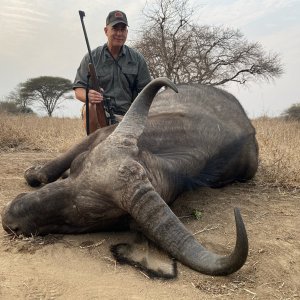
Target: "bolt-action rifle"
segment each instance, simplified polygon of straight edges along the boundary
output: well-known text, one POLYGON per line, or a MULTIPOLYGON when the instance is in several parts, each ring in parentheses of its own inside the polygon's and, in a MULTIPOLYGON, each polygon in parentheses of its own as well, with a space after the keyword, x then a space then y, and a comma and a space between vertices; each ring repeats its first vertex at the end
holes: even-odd
MULTIPOLYGON (((86 126, 87 134, 89 134, 89 103, 88 98, 89 78, 91 82, 90 87, 100 93, 102 93, 100 86, 100 84, 96 71, 95 66, 92 55, 85 27, 83 20, 85 13, 84 11, 79 11, 80 18, 87 46, 90 59, 90 63, 88 65, 88 77, 87 82, 88 82, 86 98, 86 126)), ((108 119, 107 119, 105 111, 103 102, 96 105, 96 109, 98 122, 101 128, 109 125, 108 119)))

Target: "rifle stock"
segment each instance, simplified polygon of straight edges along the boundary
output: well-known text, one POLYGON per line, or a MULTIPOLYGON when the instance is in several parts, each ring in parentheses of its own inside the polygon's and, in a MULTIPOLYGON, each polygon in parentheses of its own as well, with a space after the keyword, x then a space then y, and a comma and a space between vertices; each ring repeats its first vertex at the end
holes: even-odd
MULTIPOLYGON (((100 83, 98 77, 97 77, 94 65, 91 63, 90 62, 88 66, 89 70, 91 82, 91 85, 92 89, 96 90, 97 92, 102 93, 101 89, 100 88, 100 83)), ((102 103, 96 104, 96 110, 98 122, 101 128, 109 125, 106 117, 103 101, 102 103)))

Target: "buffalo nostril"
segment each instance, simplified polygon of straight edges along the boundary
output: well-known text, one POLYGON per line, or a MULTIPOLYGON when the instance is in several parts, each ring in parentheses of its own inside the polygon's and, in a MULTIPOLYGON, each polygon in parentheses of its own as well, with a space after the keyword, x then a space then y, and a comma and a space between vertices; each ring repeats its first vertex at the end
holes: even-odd
POLYGON ((14 235, 18 235, 19 229, 19 228, 20 227, 11 225, 3 224, 3 227, 5 231, 9 234, 14 235))
POLYGON ((17 227, 12 227, 14 228, 10 228, 10 229, 13 233, 17 233, 19 230, 19 228, 17 227))

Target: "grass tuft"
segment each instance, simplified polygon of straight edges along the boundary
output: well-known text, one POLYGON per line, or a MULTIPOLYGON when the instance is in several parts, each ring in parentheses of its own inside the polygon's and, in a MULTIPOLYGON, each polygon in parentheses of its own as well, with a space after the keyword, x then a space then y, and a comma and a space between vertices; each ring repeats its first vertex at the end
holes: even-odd
POLYGON ((286 121, 280 118, 270 118, 262 117, 264 118, 259 118, 253 121, 254 126, 256 128, 260 154, 259 155, 260 159, 259 170, 257 176, 257 180, 262 184, 285 187, 298 188, 300 187, 300 122, 294 121, 286 121))

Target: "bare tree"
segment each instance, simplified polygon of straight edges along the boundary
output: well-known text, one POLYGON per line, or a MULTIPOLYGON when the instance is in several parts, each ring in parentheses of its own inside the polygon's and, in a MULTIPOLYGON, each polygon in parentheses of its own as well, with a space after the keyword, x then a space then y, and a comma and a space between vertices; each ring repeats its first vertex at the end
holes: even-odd
POLYGON ((195 11, 189 4, 188 0, 183 1, 177 0, 156 0, 154 5, 145 9, 144 14, 146 18, 147 27, 142 30, 140 37, 134 45, 145 57, 148 64, 152 77, 165 76, 178 83, 202 83, 212 85, 220 85, 230 82, 237 82, 243 84, 250 80, 269 80, 282 74, 282 68, 279 55, 265 52, 259 43, 251 43, 246 40, 240 31, 226 28, 209 26, 201 26, 193 23, 192 18, 195 11))
POLYGON ((32 113, 32 109, 29 107, 32 101, 25 91, 23 89, 22 83, 19 83, 13 91, 11 91, 7 97, 7 99, 9 102, 13 102, 18 108, 19 112, 30 113, 32 113))
POLYGON ((175 75, 181 67, 182 61, 191 41, 191 33, 187 30, 189 22, 192 16, 192 13, 188 5, 188 0, 181 1, 177 0, 156 0, 155 4, 144 11, 147 21, 147 28, 143 29, 140 39, 133 45, 142 52, 146 59, 152 76, 154 77, 165 76, 171 79, 175 79, 175 75))

